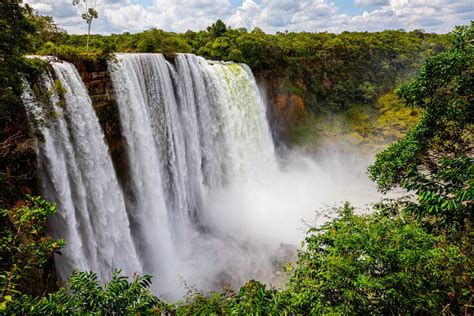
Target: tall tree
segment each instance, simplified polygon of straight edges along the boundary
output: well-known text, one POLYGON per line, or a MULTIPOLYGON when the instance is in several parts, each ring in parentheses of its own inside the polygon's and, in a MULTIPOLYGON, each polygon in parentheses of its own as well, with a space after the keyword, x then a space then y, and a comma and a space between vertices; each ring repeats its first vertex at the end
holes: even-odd
MULTIPOLYGON (((0 2, 0 189, 0 207, 8 205, 23 195, 22 190, 34 176, 28 166, 34 163, 34 150, 29 151, 29 142, 28 127, 25 123, 26 119, 26 113, 20 99, 22 88, 21 80, 31 72, 31 61, 23 57, 31 46, 31 39, 35 32, 35 25, 26 17, 25 12, 31 9, 26 5, 24 7, 17 3, 0 2)), ((0 222, 0 230, 2 229, 0 222)))
POLYGON ((470 26, 458 27, 452 33, 453 45, 451 49, 428 59, 415 79, 410 83, 399 88, 397 93, 407 105, 423 109, 424 113, 418 125, 404 138, 377 155, 377 159, 374 165, 369 168, 370 174, 382 190, 387 190, 397 185, 417 193, 419 203, 414 203, 408 208, 419 216, 436 215, 449 222, 462 222, 466 219, 474 221, 473 203, 474 197, 473 181, 474 175, 474 141, 473 137, 474 119, 474 22, 470 26))
POLYGON ((87 41, 86 48, 88 49, 89 45, 89 41, 90 33, 92 22, 93 20, 98 18, 98 13, 96 9, 97 5, 97 0, 72 0, 72 5, 77 6, 81 5, 84 11, 81 16, 86 22, 88 26, 87 41))
POLYGON ((207 27, 207 31, 215 38, 220 37, 227 31, 227 27, 225 24, 222 20, 218 19, 217 21, 210 26, 207 27))

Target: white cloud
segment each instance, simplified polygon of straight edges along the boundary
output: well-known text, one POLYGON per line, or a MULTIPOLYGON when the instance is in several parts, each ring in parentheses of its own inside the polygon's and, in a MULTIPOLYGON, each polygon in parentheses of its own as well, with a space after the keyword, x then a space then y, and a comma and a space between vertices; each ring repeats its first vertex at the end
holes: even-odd
POLYGON ((245 27, 249 29, 259 27, 268 32, 272 32, 288 30, 294 31, 303 30, 311 30, 319 26, 322 20, 330 19, 337 11, 335 4, 324 0, 305 0, 299 1, 285 0, 281 1, 267 0, 262 0, 261 4, 257 5, 253 0, 247 0, 237 9, 235 13, 225 21, 235 27, 245 27))
MULTIPOLYGON (((376 6, 370 11, 358 14, 341 13, 336 4, 330 0, 260 0, 244 0, 240 6, 232 6, 231 0, 157 0, 144 2, 140 0, 101 0, 98 6, 99 19, 93 22, 92 31, 98 33, 106 33, 135 32, 154 27, 178 32, 203 29, 217 19, 222 19, 233 27, 244 27, 248 29, 259 27, 267 32, 288 31, 318 31, 341 32, 345 30, 354 31, 374 31, 388 29, 404 29, 409 30, 421 28, 431 32, 449 32, 455 25, 466 24, 474 17, 474 6, 467 0, 355 0, 355 4, 365 6, 376 6)), ((57 23, 71 33, 86 33, 86 24, 81 20, 79 8, 73 7, 70 0, 25 0, 41 13, 53 15, 57 23)))
POLYGON ((356 6, 380 6, 388 4, 389 1, 387 0, 355 0, 354 2, 356 6))
POLYGON ((252 28, 253 21, 258 14, 260 10, 259 5, 253 0, 244 0, 241 6, 236 9, 233 15, 228 18, 226 22, 230 24, 229 25, 248 28, 252 28))
POLYGON ((228 16, 234 11, 230 0, 155 0, 155 4, 154 8, 159 12, 158 20, 155 22, 158 27, 166 30, 177 31, 185 31, 189 29, 196 30, 203 29, 219 18, 224 18, 228 16))
POLYGON ((52 14, 53 10, 53 6, 52 4, 44 3, 31 3, 31 5, 35 10, 43 12, 45 14, 52 14))

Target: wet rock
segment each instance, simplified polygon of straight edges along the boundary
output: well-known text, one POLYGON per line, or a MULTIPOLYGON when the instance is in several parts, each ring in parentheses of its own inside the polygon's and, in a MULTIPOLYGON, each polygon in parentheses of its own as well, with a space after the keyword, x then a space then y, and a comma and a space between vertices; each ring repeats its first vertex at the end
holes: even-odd
POLYGON ((357 145, 358 145, 365 141, 365 138, 357 132, 353 132, 349 134, 349 141, 354 144, 357 145))

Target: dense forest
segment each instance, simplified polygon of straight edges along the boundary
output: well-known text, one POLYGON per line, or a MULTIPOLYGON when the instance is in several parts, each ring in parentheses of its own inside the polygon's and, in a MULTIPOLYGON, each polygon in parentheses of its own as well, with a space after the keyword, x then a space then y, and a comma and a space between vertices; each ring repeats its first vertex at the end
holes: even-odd
POLYGON ((314 114, 353 112, 353 106, 361 105, 368 109, 376 107, 379 97, 391 92, 397 86, 413 76, 427 57, 445 50, 450 44, 447 36, 418 30, 407 32, 403 30, 389 30, 374 33, 364 32, 344 32, 340 34, 300 32, 287 32, 267 35, 261 30, 232 29, 219 20, 205 30, 197 32, 189 31, 180 34, 154 29, 134 34, 90 35, 70 35, 58 28, 50 18, 35 16, 31 11, 30 15, 40 29, 34 36, 28 50, 29 54, 53 55, 76 64, 83 63, 90 69, 96 68, 116 52, 162 53, 172 62, 176 53, 193 53, 212 60, 243 62, 250 66, 258 80, 266 89, 269 102, 275 104, 270 115, 275 138, 296 143, 315 134, 311 132, 300 132, 311 128, 314 114))
POLYGON ((175 53, 193 53, 212 60, 220 60, 246 63, 260 77, 271 79, 286 79, 289 83, 275 87, 287 90, 304 98, 308 107, 314 111, 342 109, 355 102, 372 102, 377 95, 391 90, 419 68, 421 62, 431 54, 440 52, 449 45, 446 35, 431 34, 418 30, 410 32, 389 30, 377 33, 361 32, 344 32, 340 34, 302 32, 298 33, 290 32, 273 34, 266 34, 258 28, 252 30, 228 28, 220 19, 205 31, 194 32, 190 31, 180 34, 154 29, 135 34, 127 33, 107 36, 91 35, 89 49, 86 48, 87 35, 67 35, 49 24, 50 29, 42 42, 36 44, 31 52, 45 55, 52 54, 66 60, 81 58, 91 61, 101 58, 112 52, 138 52, 161 53, 172 60, 175 53))
POLYGON ((278 33, 270 36, 260 30, 230 29, 219 20, 204 31, 177 34, 155 29, 136 34, 92 35, 88 44, 86 36, 70 35, 56 27, 51 18, 38 16, 27 6, 1 3, 0 8, 0 188, 0 268, 0 313, 5 314, 219 314, 473 314, 474 282, 473 181, 474 177, 473 150, 474 24, 457 27, 448 35, 429 34, 422 31, 387 31, 376 33, 278 33), (345 111, 355 104, 370 107, 381 96, 394 90, 399 102, 420 112, 422 117, 406 135, 378 154, 368 173, 383 193, 395 188, 405 188, 406 195, 396 199, 379 201, 369 215, 360 215, 348 202, 337 210, 339 216, 322 226, 309 228, 296 262, 285 269, 289 282, 281 289, 272 288, 252 279, 238 290, 212 293, 191 292, 183 301, 173 303, 165 302, 151 293, 152 276, 121 276, 119 269, 108 284, 101 285, 93 272, 75 271, 66 284, 59 284, 54 276, 53 255, 59 252, 67 240, 54 240, 46 234, 46 221, 55 211, 55 205, 29 194, 36 180, 30 166, 34 164, 33 131, 26 124, 26 114, 21 101, 22 81, 35 78, 45 67, 44 62, 24 57, 28 54, 54 55, 65 60, 92 65, 113 57, 113 52, 160 52, 172 61, 176 52, 190 52, 212 59, 247 63, 258 77, 268 82, 272 89, 299 96, 304 102, 305 111, 315 115, 345 111))

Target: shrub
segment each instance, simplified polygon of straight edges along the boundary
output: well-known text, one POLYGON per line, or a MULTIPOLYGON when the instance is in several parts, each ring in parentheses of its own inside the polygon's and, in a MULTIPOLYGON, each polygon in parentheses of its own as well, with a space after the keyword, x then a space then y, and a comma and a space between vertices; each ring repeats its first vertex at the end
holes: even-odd
POLYGON ((290 282, 290 287, 295 293, 293 303, 299 312, 311 314, 341 313, 348 314, 393 314, 438 313, 442 310, 446 311, 459 312, 469 300, 470 294, 469 288, 473 266, 470 258, 461 252, 459 248, 446 242, 446 238, 442 236, 435 236, 424 229, 421 223, 404 216, 396 216, 392 217, 380 214, 362 216, 354 214, 353 209, 347 203, 341 210, 341 217, 319 228, 312 228, 305 240, 306 249, 301 252, 290 282))

